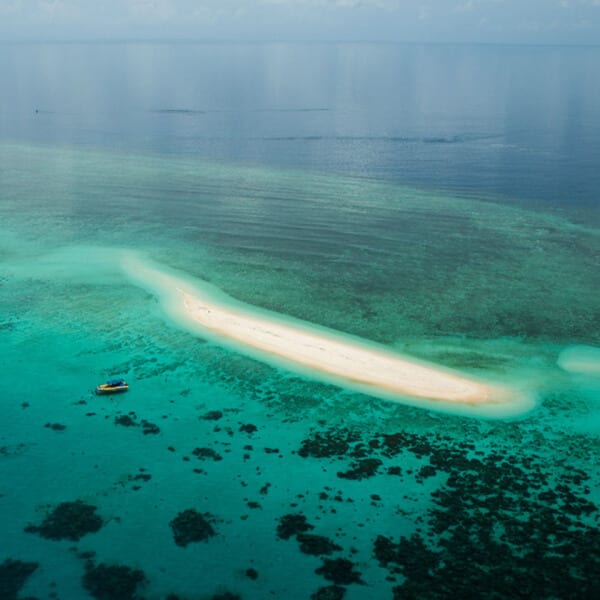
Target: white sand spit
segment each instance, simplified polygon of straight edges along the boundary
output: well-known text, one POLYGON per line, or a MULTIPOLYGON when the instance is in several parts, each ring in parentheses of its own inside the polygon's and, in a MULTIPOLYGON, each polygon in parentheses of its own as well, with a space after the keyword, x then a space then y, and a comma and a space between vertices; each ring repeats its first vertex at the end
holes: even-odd
POLYGON ((342 341, 302 329, 255 317, 222 307, 198 298, 182 290, 185 308, 194 320, 214 332, 242 343, 311 368, 350 380, 382 388, 402 394, 425 398, 464 402, 485 402, 490 396, 490 391, 486 386, 456 375, 401 358, 391 352, 379 351, 347 341, 342 341))
POLYGON ((250 306, 232 299, 208 284, 193 284, 183 276, 175 275, 136 256, 127 255, 122 264, 129 276, 138 284, 159 296, 167 312, 181 325, 225 344, 234 345, 236 349, 250 351, 264 360, 303 367, 303 372, 309 371, 314 376, 320 373, 326 380, 373 395, 407 403, 424 405, 418 402, 406 402, 406 397, 426 400, 425 407, 451 410, 448 405, 472 408, 476 414, 491 416, 505 416, 531 409, 531 398, 518 397, 517 391, 504 386, 485 383, 446 368, 403 356, 384 346, 250 306))

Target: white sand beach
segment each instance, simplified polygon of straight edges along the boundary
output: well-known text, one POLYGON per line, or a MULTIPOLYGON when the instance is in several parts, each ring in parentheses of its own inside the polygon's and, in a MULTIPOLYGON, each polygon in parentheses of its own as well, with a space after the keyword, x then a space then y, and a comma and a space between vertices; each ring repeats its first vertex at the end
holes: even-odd
POLYGON ((349 388, 402 402, 406 396, 427 401, 427 406, 448 409, 448 405, 471 408, 477 413, 501 416, 531 409, 531 399, 505 386, 485 383, 450 369, 403 356, 381 345, 272 313, 246 305, 230 298, 207 284, 196 285, 135 256, 128 256, 121 262, 126 271, 135 282, 158 296, 171 317, 188 328, 199 330, 218 340, 232 343, 238 348, 258 351, 262 357, 278 359, 347 384, 349 388))
POLYGON ((383 388, 392 392, 423 398, 472 403, 483 402, 490 398, 491 390, 484 385, 450 373, 403 359, 395 355, 331 337, 249 315, 208 302, 182 290, 185 308, 193 319, 212 331, 242 343, 311 368, 352 381, 383 388))

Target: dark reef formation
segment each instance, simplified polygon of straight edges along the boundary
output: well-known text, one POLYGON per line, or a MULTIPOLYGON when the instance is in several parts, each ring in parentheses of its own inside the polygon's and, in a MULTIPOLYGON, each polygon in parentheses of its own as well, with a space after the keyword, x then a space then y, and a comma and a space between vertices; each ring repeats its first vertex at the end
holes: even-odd
POLYGON ((330 428, 321 432, 314 432, 312 436, 302 441, 298 454, 303 457, 327 458, 334 457, 343 457, 351 448, 351 444, 356 443, 360 438, 359 434, 345 428, 330 428))
POLYGON ((336 551, 342 551, 341 547, 333 542, 328 538, 324 536, 304 533, 298 533, 296 538, 300 545, 301 552, 312 555, 329 555, 336 551))
POLYGON ((72 502, 65 502, 58 505, 50 512, 39 526, 29 525, 25 528, 26 532, 39 534, 41 536, 48 539, 57 540, 67 539, 77 541, 86 534, 98 531, 103 526, 103 520, 96 512, 97 508, 80 500, 72 502))
POLYGON ((204 420, 216 420, 214 421, 221 419, 223 416, 223 412, 218 410, 214 410, 206 413, 201 417, 200 418, 204 420))
MULTIPOLYGON (((533 444, 516 451, 514 445, 497 441, 492 448, 478 449, 476 443, 455 441, 448 436, 404 432, 362 436, 345 428, 315 431, 302 442, 298 454, 305 458, 349 463, 349 469, 337 471, 338 477, 361 480, 379 472, 396 477, 412 477, 417 485, 432 477, 439 477, 440 484, 431 491, 432 507, 420 522, 417 531, 409 537, 399 537, 384 531, 374 539, 373 552, 381 567, 388 569, 390 582, 401 574, 401 583, 392 590, 394 599, 439 598, 600 598, 600 533, 597 507, 590 499, 590 475, 566 460, 558 458, 551 464, 536 452, 533 444), (415 469, 402 468, 393 461, 403 463, 403 456, 421 464, 415 469)), ((326 560, 317 572, 337 584, 355 582, 360 578, 343 559, 326 560)))
POLYGON ((66 425, 59 423, 52 423, 48 422, 43 426, 46 428, 53 429, 51 430, 58 431, 62 431, 66 429, 66 425))
POLYGON ((314 593, 310 596, 310 600, 342 600, 345 594, 346 590, 343 586, 331 585, 329 586, 325 586, 320 588, 314 593))
POLYGON ((87 563, 85 573, 82 580, 83 586, 92 596, 98 600, 134 600, 138 597, 136 588, 147 581, 143 571, 125 566, 121 565, 109 565, 102 563, 95 566, 91 561, 87 563))
MULTIPOLYGON (((589 478, 587 474, 573 467, 556 472, 535 455, 522 457, 491 452, 480 457, 471 456, 467 449, 432 441, 427 449, 431 468, 448 474, 446 484, 432 494, 436 506, 430 511, 428 524, 431 541, 428 545, 419 535, 400 539, 397 545, 383 536, 375 541, 375 554, 381 563, 405 576, 406 581, 395 589, 395 597, 444 597, 448 594, 508 597, 546 598, 551 597, 587 598, 600 597, 600 584, 591 574, 600 572, 600 529, 590 525, 588 518, 598 510, 584 495, 590 491, 585 483, 589 478)), ((393 452, 408 442, 409 451, 426 449, 423 444, 402 436, 385 440, 388 451, 393 452)))
POLYGON ((250 434, 256 433, 255 432, 259 429, 253 424, 242 424, 239 429, 240 432, 244 432, 250 434))
POLYGON ((321 575, 326 579, 335 583, 335 584, 346 585, 354 583, 362 584, 361 574, 353 569, 357 566, 348 559, 340 558, 335 559, 324 559, 322 566, 316 569, 315 572, 321 575))
POLYGON ((141 422, 142 430, 144 435, 152 434, 156 434, 160 433, 160 428, 155 424, 148 421, 144 419, 143 418, 141 422))
POLYGON ((143 419, 138 423, 135 413, 131 412, 126 415, 119 415, 115 417, 114 421, 115 425, 120 425, 126 427, 136 427, 141 426, 144 435, 155 434, 160 433, 160 428, 155 424, 143 419))
MULTIPOLYGON (((335 552, 342 551, 341 547, 325 536, 314 534, 306 532, 313 530, 314 526, 309 523, 304 515, 298 513, 284 515, 279 520, 277 528, 277 537, 286 540, 295 535, 300 551, 306 554, 317 556, 330 555, 335 552)), ((326 558, 321 566, 315 572, 336 585, 322 587, 310 597, 325 600, 330 599, 334 600, 343 598, 346 590, 340 586, 356 583, 363 583, 360 573, 354 570, 355 564, 348 560, 343 558, 330 559, 326 558)))
POLYGON ((132 427, 138 425, 136 421, 132 416, 128 415, 120 415, 115 417, 114 422, 116 425, 120 425, 126 427, 132 427))
POLYGON ((381 459, 375 458, 363 458, 351 463, 349 470, 342 472, 338 472, 337 476, 344 479, 348 479, 359 480, 373 477, 377 472, 382 463, 381 459))
POLYGON ((221 461, 223 457, 214 450, 215 449, 204 447, 196 447, 192 452, 192 454, 201 460, 211 459, 214 461, 221 461))
POLYGON ((214 522, 214 517, 208 513, 201 514, 194 509, 188 509, 181 512, 169 523, 172 529, 175 542, 178 546, 184 547, 193 542, 205 541, 217 534, 211 523, 214 522))
POLYGON ((29 577, 38 567, 38 563, 10 559, 6 559, 0 566, 0 598, 3 600, 18 600, 19 592, 29 577))
POLYGON ((277 535, 280 539, 284 539, 286 540, 295 535, 304 533, 310 530, 314 529, 314 527, 308 523, 306 517, 300 514, 287 514, 280 518, 277 528, 277 535))

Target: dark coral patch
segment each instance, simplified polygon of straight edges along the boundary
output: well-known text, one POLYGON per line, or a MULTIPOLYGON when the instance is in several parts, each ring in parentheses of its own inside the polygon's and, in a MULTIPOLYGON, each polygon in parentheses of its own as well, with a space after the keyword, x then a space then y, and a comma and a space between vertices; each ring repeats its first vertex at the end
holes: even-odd
POLYGON ((342 600, 346 592, 346 588, 340 586, 334 585, 326 586, 320 588, 314 593, 310 596, 310 600, 342 600))
POLYGON ((135 420, 134 418, 133 418, 129 415, 122 415, 115 417, 114 422, 118 426, 119 425, 127 427, 137 426, 138 425, 135 420))
POLYGON ((194 509, 188 509, 179 513, 170 523, 176 544, 183 547, 193 542, 204 541, 217 534, 216 533, 211 523, 213 519, 209 513, 202 514, 194 509))
POLYGON ((299 514, 288 514, 281 517, 277 529, 277 536, 281 539, 289 539, 291 536, 306 532, 315 528, 307 522, 306 516, 299 514))
POLYGON ((354 583, 362 584, 361 574, 354 570, 355 564, 346 559, 339 558, 337 559, 324 559, 322 566, 315 570, 316 573, 321 575, 326 579, 340 585, 346 585, 354 583))
POLYGON ((83 586, 92 596, 98 600, 134 600, 136 597, 136 592, 139 585, 143 584, 146 580, 144 573, 140 570, 121 565, 107 565, 102 563, 96 566, 89 562, 86 568, 86 571, 83 577, 83 586))
POLYGON ((51 429, 55 431, 61 431, 66 429, 66 425, 65 425, 58 423, 53 423, 47 422, 44 427, 47 428, 51 429))
POLYGON ((475 444, 468 442, 455 443, 443 436, 423 436, 404 432, 382 436, 383 455, 392 457, 406 451, 430 461, 415 474, 418 483, 440 471, 447 474, 446 483, 431 493, 434 505, 428 512, 427 530, 430 542, 418 535, 400 539, 397 543, 382 534, 375 539, 374 552, 379 562, 394 574, 401 573, 405 580, 393 590, 394 598, 447 597, 474 597, 585 598, 600 597, 600 584, 588 574, 600 571, 600 531, 589 523, 589 516, 597 511, 597 506, 581 495, 590 493, 585 483, 589 478, 588 474, 572 466, 567 469, 561 461, 551 467, 531 451, 516 456, 511 447, 490 452, 476 451, 475 444))
POLYGON ((29 577, 38 567, 38 563, 21 561, 10 559, 6 559, 0 566, 0 597, 4 600, 17 600, 19 592, 29 577))
POLYGON ((243 424, 242 426, 241 424, 239 431, 251 434, 257 431, 259 429, 253 424, 243 424))
POLYGON ((338 472, 337 476, 344 479, 355 480, 360 480, 372 477, 376 474, 379 468, 382 464, 381 460, 377 458, 362 458, 362 459, 352 462, 350 469, 344 472, 338 472))
POLYGON ((440 555, 430 550, 419 535, 413 534, 410 539, 403 538, 396 544, 390 539, 380 535, 376 539, 374 546, 374 553, 381 566, 388 567, 393 564, 398 567, 393 571, 399 571, 408 578, 429 580, 440 562, 440 555))
MULTIPOLYGON (((508 423, 504 430, 511 435, 505 441, 501 435, 490 450, 487 431, 482 437, 474 428, 468 441, 461 441, 440 433, 415 433, 407 431, 361 435, 344 428, 330 428, 312 432, 301 444, 297 454, 303 457, 352 461, 347 468, 339 470, 338 476, 347 479, 363 479, 380 473, 403 478, 412 476, 418 485, 431 482, 423 492, 432 487, 430 509, 417 521, 422 525, 412 537, 393 541, 386 531, 375 540, 374 552, 381 565, 390 570, 387 580, 397 582, 397 575, 402 573, 403 581, 393 589, 394 598, 487 597, 563 597, 600 598, 600 583, 590 573, 600 572, 600 532, 598 528, 598 508, 593 500, 591 473, 577 467, 578 459, 593 461, 597 451, 575 436, 567 436, 570 454, 554 458, 536 453, 538 439, 526 429, 508 423)), ((329 489, 318 494, 321 501, 338 499, 329 489)), ((371 494, 372 504, 379 506, 380 498, 371 494)))
POLYGON ((223 457, 213 449, 205 447, 196 447, 191 453, 200 460, 211 459, 215 461, 221 461, 223 457))
POLYGON ((352 443, 356 442, 359 438, 357 433, 344 428, 340 429, 331 428, 325 431, 313 433, 312 436, 302 441, 298 454, 303 457, 325 458, 338 457, 344 456, 350 449, 352 443))
POLYGON ((45 538, 55 540, 67 539, 77 541, 86 534, 98 531, 103 526, 103 521, 101 517, 96 514, 96 507, 85 503, 80 500, 72 502, 65 502, 60 504, 51 511, 46 517, 40 526, 29 525, 25 529, 26 532, 38 534, 45 538))
POLYGON ((303 553, 313 555, 328 555, 335 551, 340 551, 342 548, 325 536, 303 533, 299 533, 297 536, 297 540, 300 544, 300 549, 303 553))
POLYGON ((145 435, 152 434, 156 434, 160 433, 160 429, 157 425, 146 420, 142 420, 141 425, 142 423, 143 433, 145 435))
POLYGON ((202 416, 200 418, 204 420, 218 420, 222 418, 223 417, 223 413, 222 412, 217 410, 213 410, 206 413, 202 416))

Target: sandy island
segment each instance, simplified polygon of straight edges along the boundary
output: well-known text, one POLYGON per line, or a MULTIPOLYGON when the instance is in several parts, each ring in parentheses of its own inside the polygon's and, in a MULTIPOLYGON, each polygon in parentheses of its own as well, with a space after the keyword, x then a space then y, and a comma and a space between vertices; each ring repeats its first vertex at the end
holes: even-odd
POLYGON ((517 392, 506 387, 482 382, 448 369, 403 356, 383 346, 322 328, 314 325, 258 309, 234 300, 206 284, 197 285, 162 268, 158 268, 148 261, 129 256, 121 263, 134 282, 159 296, 169 315, 186 327, 212 333, 215 338, 234 342, 236 347, 258 350, 260 354, 278 358, 349 383, 347 387, 388 398, 395 396, 416 398, 482 409, 474 412, 486 414, 485 406, 491 407, 491 413, 509 413, 522 412, 527 403, 516 399, 517 392))
POLYGON ((191 317, 207 329, 252 347, 317 370, 363 384, 380 387, 390 391, 423 398, 465 402, 485 402, 490 396, 490 390, 483 385, 459 376, 403 359, 391 353, 386 353, 345 341, 341 341, 294 327, 260 319, 209 303, 181 290, 185 307, 191 317))

